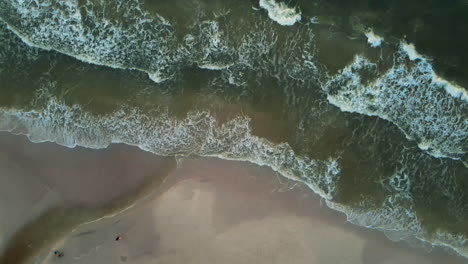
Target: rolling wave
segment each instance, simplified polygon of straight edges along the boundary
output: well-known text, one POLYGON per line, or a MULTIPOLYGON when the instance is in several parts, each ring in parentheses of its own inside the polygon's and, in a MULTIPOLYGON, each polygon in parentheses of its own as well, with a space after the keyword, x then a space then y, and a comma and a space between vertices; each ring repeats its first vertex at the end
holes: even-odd
POLYGON ((175 20, 147 11, 139 1, 60 1, 8 0, 0 2, 0 17, 8 28, 34 49, 22 44, 5 30, 0 31, 1 45, 9 48, 0 50, 0 76, 8 75, 3 70, 19 70, 29 61, 38 60, 45 53, 39 49, 56 51, 92 64, 143 71, 157 84, 149 89, 175 86, 187 69, 195 68, 210 77, 207 86, 217 87, 227 94, 236 92, 256 103, 255 90, 274 91, 287 101, 288 111, 297 111, 293 124, 297 127, 296 146, 309 147, 305 142, 322 141, 324 134, 343 133, 355 141, 337 143, 339 136, 325 143, 347 146, 354 144, 370 145, 382 153, 377 161, 388 159, 388 164, 364 164, 377 174, 366 180, 377 186, 381 199, 361 199, 355 203, 342 200, 348 167, 359 167, 358 175, 366 168, 351 162, 359 154, 345 150, 326 157, 314 158, 316 149, 307 149, 300 154, 292 146, 294 142, 274 143, 253 133, 251 115, 240 115, 222 123, 211 111, 191 110, 182 118, 177 118, 166 108, 153 103, 149 111, 129 103, 123 103, 116 109, 100 116, 88 111, 84 105, 65 103, 58 89, 52 72, 47 72, 40 82, 41 87, 32 91, 34 97, 26 107, 0 106, 0 130, 27 135, 33 141, 52 141, 69 147, 80 146, 102 149, 112 143, 125 143, 162 155, 200 155, 247 161, 269 166, 284 176, 304 183, 326 200, 328 206, 345 213, 351 223, 381 230, 394 240, 412 238, 452 248, 462 255, 468 256, 468 246, 465 234, 437 226, 434 232, 427 229, 426 209, 422 209, 428 190, 446 203, 447 216, 459 221, 464 221, 466 195, 460 175, 464 176, 458 160, 467 163, 468 137, 468 108, 466 90, 443 79, 435 73, 429 59, 417 53, 415 47, 402 41, 394 46, 368 31, 366 35, 370 45, 393 57, 390 64, 382 59, 377 61, 357 53, 349 64, 336 73, 331 73, 317 54, 318 43, 324 39, 315 32, 323 29, 314 22, 298 23, 300 12, 276 1, 260 1, 267 12, 242 9, 240 13, 233 9, 214 16, 201 11, 194 15, 194 23, 183 29, 175 20), (389 140, 388 149, 378 145, 388 135, 373 128, 373 118, 367 116, 375 116, 395 124, 417 148, 409 144, 389 140), (352 128, 348 135, 339 129, 346 126, 352 128), (280 19, 286 19, 292 26, 284 27, 280 19), (355 116, 366 125, 352 123, 355 116), (386 171, 371 168, 384 166, 386 171), (369 129, 359 135, 358 129, 369 129), (306 134, 309 130, 321 135, 306 134), (17 65, 7 66, 17 60, 17 65), (44 104, 35 104, 40 99, 44 104), (362 116, 342 112, 358 113, 362 116))

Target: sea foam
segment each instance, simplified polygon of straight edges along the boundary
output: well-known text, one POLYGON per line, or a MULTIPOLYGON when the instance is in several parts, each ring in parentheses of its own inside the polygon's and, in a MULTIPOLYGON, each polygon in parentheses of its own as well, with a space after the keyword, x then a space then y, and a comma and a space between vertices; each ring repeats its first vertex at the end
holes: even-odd
POLYGON ((324 161, 310 159, 306 157, 298 157, 287 143, 274 144, 262 138, 252 135, 248 117, 239 116, 221 125, 209 112, 190 112, 185 119, 179 120, 172 118, 165 109, 155 109, 147 114, 136 108, 126 107, 105 116, 96 117, 77 106, 68 106, 51 97, 43 110, 23 111, 16 109, 0 109, 0 131, 9 131, 14 133, 27 135, 30 140, 34 142, 51 141, 64 146, 71 147, 81 146, 98 149, 107 147, 110 143, 125 143, 159 155, 173 156, 184 155, 217 156, 224 159, 248 161, 261 165, 266 165, 290 179, 303 182, 309 186, 312 190, 326 199, 332 199, 335 194, 335 187, 340 175, 340 167, 335 157, 324 161))
MULTIPOLYGON (((432 79, 433 83, 436 83, 444 87, 447 93, 456 98, 460 98, 460 99, 468 103, 468 91, 464 88, 458 85, 448 81, 437 75, 435 71, 431 69, 430 70, 432 74, 432 79)), ((413 61, 418 59, 428 64, 428 60, 424 56, 418 53, 414 45, 406 42, 402 41, 400 45, 402 50, 407 54, 409 59, 413 61)))
POLYGON ((154 76, 160 76, 154 80, 165 80, 174 73, 177 60, 181 59, 177 50, 178 46, 171 25, 161 16, 154 17, 142 10, 139 1, 114 1, 102 4, 90 2, 81 5, 79 1, 62 1, 54 6, 50 0, 38 3, 34 0, 12 1, 0 2, 0 18, 7 23, 9 29, 15 32, 28 45, 47 50, 55 50, 74 57, 82 61, 114 68, 135 69, 145 71, 154 76), (104 15, 105 8, 112 8, 123 17, 127 18, 128 26, 104 15))
POLYGON ((285 3, 281 2, 277 2, 276 0, 260 0, 259 4, 261 8, 265 9, 268 13, 268 16, 273 20, 279 24, 285 26, 291 26, 300 21, 301 19, 301 13, 295 8, 288 7, 285 3))
MULTIPOLYGON (((183 67, 195 65, 202 69, 222 71, 222 78, 234 86, 245 86, 247 77, 254 78, 254 72, 271 73, 285 72, 290 68, 298 72, 296 63, 291 67, 291 60, 303 57, 306 52, 309 59, 313 52, 311 48, 304 48, 311 43, 307 43, 288 54, 271 56, 278 39, 272 22, 252 13, 252 22, 247 30, 239 27, 238 20, 226 20, 221 26, 218 18, 213 20, 200 11, 194 23, 188 27, 189 31, 180 42, 175 28, 170 21, 160 15, 150 14, 142 7, 140 1, 87 1, 83 3, 76 1, 65 1, 60 3, 59 7, 54 6, 50 0, 36 4, 34 0, 15 1, 7 0, 0 3, 0 19, 6 22, 8 28, 30 46, 48 50, 54 50, 85 62, 114 68, 139 70, 147 73, 149 78, 157 83, 174 79, 183 67), (107 9, 115 9, 115 16, 124 18, 125 23, 105 15, 107 9), (283 61, 283 65, 278 64, 283 61)), ((308 29, 294 28, 288 41, 297 43, 314 35, 308 29), (304 34, 295 34, 302 30, 304 34)), ((282 3, 277 7, 286 7, 282 3)))
POLYGON ((140 149, 161 155, 176 156, 195 155, 217 157, 229 160, 247 161, 263 166, 268 166, 285 177, 305 184, 324 199, 330 208, 345 213, 349 222, 358 225, 383 231, 394 240, 404 239, 412 237, 437 245, 450 247, 462 255, 468 256, 467 241, 465 237, 439 230, 436 236, 432 236, 422 229, 422 223, 414 212, 414 203, 410 194, 411 181, 407 175, 418 173, 406 165, 419 163, 402 160, 401 165, 388 180, 391 189, 381 205, 372 207, 343 205, 334 201, 341 176, 339 157, 331 157, 325 160, 312 159, 296 155, 287 143, 275 144, 251 134, 249 117, 239 116, 221 124, 207 111, 191 111, 182 119, 173 119, 165 108, 155 108, 149 113, 125 105, 113 112, 99 117, 87 112, 77 105, 69 106, 54 97, 49 97, 45 107, 40 110, 25 111, 20 109, 0 108, 0 131, 8 131, 18 134, 25 134, 33 142, 51 141, 72 148, 78 146, 98 149, 107 147, 110 143, 123 143, 139 147, 140 149))
POLYGON ((461 96, 455 97, 447 93, 447 89, 452 90, 461 89, 437 77, 429 61, 415 51, 414 46, 402 43, 395 56, 394 65, 384 73, 379 73, 377 64, 371 62, 362 56, 356 55, 354 61, 339 73, 333 76, 323 87, 327 94, 328 101, 337 106, 343 111, 359 113, 372 116, 376 116, 390 121, 395 124, 404 132, 408 139, 416 141, 421 149, 435 157, 448 157, 454 159, 460 159, 466 154, 468 146, 467 140, 468 132, 468 105, 461 96), (371 78, 367 80, 362 79, 364 75, 371 78))
POLYGON ((382 38, 384 37, 379 36, 374 33, 372 29, 366 32, 365 35, 367 37, 368 43, 369 43, 371 47, 378 47, 382 45, 384 39, 382 38))
MULTIPOLYGON (((389 179, 391 194, 386 198, 381 208, 375 209, 358 208, 342 205, 333 201, 341 174, 340 161, 337 157, 321 160, 297 156, 288 144, 274 144, 262 138, 252 135, 248 116, 240 116, 221 125, 209 112, 192 111, 182 120, 175 119, 164 109, 155 109, 150 114, 128 106, 104 116, 94 116, 77 105, 69 106, 51 96, 44 109, 30 110, 0 108, 0 130, 26 134, 34 142, 51 141, 70 147, 81 146, 101 149, 112 143, 125 143, 162 155, 191 155, 214 156, 226 159, 243 160, 269 166, 286 177, 305 183, 315 192, 325 198, 329 207, 345 212, 352 223, 396 234, 407 233, 420 239, 454 248, 461 254, 467 256, 464 237, 441 231, 430 240, 421 228, 421 222, 415 214, 408 188, 415 185, 410 176, 415 172, 402 169, 395 171, 389 179)), ((446 96, 446 82, 436 76, 429 62, 420 55, 402 45, 396 55, 396 62, 390 70, 382 74, 377 71, 377 65, 360 56, 338 74, 325 80, 324 90, 329 101, 343 110, 377 116, 393 122, 412 140, 416 140, 422 149, 435 156, 457 158, 466 153, 466 104, 459 102, 461 97, 446 96), (368 82, 360 76, 364 72, 374 77, 368 82)), ((240 86, 245 82, 249 73, 255 75, 261 70, 280 79, 302 80, 318 70, 313 55, 313 35, 309 34, 311 46, 300 46, 301 52, 288 56, 272 58, 268 56, 275 47, 277 36, 267 22, 252 25, 255 29, 243 35, 239 44, 235 45, 226 40, 226 35, 217 21, 207 21, 199 24, 196 32, 184 39, 187 48, 176 48, 180 54, 160 64, 161 68, 150 63, 143 68, 155 81, 160 82, 170 78, 175 71, 172 65, 184 60, 221 72, 222 77, 232 84, 240 86), (223 65, 226 61, 235 63, 223 65)), ((66 34, 63 40, 44 26, 41 35, 28 44, 36 46, 42 41, 49 43, 47 37, 62 41, 60 45, 74 45, 66 34)), ((89 46, 78 58, 99 64, 102 58, 90 56, 105 50, 93 50, 95 46, 89 46)), ((158 23, 171 32, 170 23, 161 19, 158 23)), ((158 43, 159 48, 166 50, 171 41, 158 43)), ((124 50, 111 56, 128 56, 123 45, 124 50)), ((30 15, 43 16, 44 9, 30 15)), ((297 47, 294 38, 288 38, 293 47, 297 47)), ((158 40, 159 35, 145 38, 158 40)), ((115 40, 111 39, 109 44, 111 48, 115 40)), ((24 33, 16 31, 20 36, 24 33)))

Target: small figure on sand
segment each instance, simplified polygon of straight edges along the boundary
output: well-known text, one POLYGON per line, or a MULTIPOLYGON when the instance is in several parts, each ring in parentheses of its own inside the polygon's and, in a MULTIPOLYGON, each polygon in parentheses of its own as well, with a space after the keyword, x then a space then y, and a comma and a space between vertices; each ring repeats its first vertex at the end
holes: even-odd
POLYGON ((64 256, 64 253, 59 251, 54 251, 54 255, 55 255, 60 258, 64 256))
POLYGON ((115 239, 115 241, 119 241, 123 239, 123 237, 121 236, 117 236, 115 239))

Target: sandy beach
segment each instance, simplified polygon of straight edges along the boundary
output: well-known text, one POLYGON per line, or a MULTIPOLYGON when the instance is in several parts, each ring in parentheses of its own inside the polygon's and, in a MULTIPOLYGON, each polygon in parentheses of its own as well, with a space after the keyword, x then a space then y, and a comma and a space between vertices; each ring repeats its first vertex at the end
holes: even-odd
POLYGON ((0 234, 1 263, 135 263, 139 264, 162 263, 331 263, 371 264, 436 263, 458 264, 466 261, 439 249, 430 253, 388 240, 382 233, 347 224, 345 216, 329 209, 306 187, 284 179, 269 168, 243 162, 226 161, 213 158, 190 158, 179 160, 161 157, 125 145, 113 145, 103 151, 80 148, 70 149, 50 143, 31 144, 25 137, 0 134, 0 234), (53 251, 62 252, 65 256, 58 258, 53 251))
POLYGON ((175 162, 173 158, 158 157, 147 152, 121 145, 115 145, 103 150, 94 150, 82 148, 71 149, 51 143, 33 144, 23 136, 15 136, 0 132, 0 213, 2 221, 0 223, 0 251, 4 252, 0 259, 0 263, 29 263, 31 256, 36 254, 47 248, 57 240, 81 223, 94 220, 104 215, 118 211, 133 204, 135 197, 151 192, 165 177, 169 171, 175 168, 175 162))

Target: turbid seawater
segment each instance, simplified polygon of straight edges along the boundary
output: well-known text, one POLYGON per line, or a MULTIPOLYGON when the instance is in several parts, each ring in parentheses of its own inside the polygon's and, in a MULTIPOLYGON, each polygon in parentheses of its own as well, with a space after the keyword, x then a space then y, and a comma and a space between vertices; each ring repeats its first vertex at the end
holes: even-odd
POLYGON ((347 214, 348 222, 383 231, 393 240, 408 240, 450 248, 464 256, 468 256, 468 130, 467 53, 463 47, 466 39, 468 5, 466 1, 389 1, 377 4, 372 1, 290 1, 286 3, 272 0, 248 1, 210 0, 172 1, 132 0, 128 1, 70 0, 66 1, 2 0, 0 7, 0 130, 26 135, 34 142, 49 141, 71 147, 105 148, 111 143, 127 143, 160 155, 197 155, 249 161, 269 166, 284 176, 304 183, 325 199, 328 206, 347 214))

